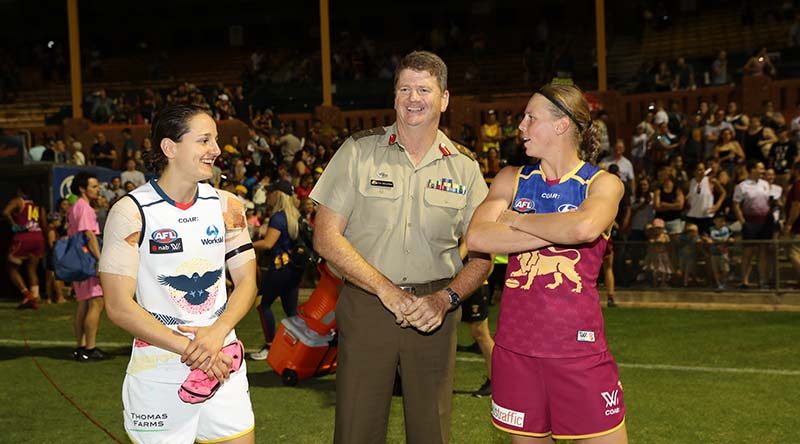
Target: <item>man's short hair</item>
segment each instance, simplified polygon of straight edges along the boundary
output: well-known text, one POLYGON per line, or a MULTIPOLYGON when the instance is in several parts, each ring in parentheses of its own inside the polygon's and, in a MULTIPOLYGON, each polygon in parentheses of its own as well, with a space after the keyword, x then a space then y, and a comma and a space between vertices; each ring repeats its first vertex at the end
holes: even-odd
POLYGON ((75 195, 79 197, 82 195, 80 189, 83 188, 84 190, 88 188, 88 184, 89 180, 93 178, 96 179, 97 177, 93 174, 86 171, 81 171, 74 176, 70 186, 70 191, 75 195))
POLYGON ((396 88, 398 79, 401 72, 405 69, 410 69, 416 71, 426 71, 437 79, 442 92, 447 91, 447 66, 441 58, 432 52, 424 51, 414 51, 404 56, 395 69, 394 82, 394 87, 396 88))

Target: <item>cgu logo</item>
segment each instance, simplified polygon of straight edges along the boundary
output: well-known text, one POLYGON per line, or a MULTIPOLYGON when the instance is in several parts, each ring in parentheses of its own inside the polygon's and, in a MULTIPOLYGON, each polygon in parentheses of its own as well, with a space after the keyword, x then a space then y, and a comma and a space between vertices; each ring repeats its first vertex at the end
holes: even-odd
POLYGON ((519 212, 523 213, 530 212, 534 210, 534 202, 527 198, 520 198, 514 203, 513 208, 519 212))
POLYGON ((151 237, 154 242, 161 244, 167 244, 172 242, 178 238, 178 234, 175 230, 169 229, 160 229, 153 232, 151 237))

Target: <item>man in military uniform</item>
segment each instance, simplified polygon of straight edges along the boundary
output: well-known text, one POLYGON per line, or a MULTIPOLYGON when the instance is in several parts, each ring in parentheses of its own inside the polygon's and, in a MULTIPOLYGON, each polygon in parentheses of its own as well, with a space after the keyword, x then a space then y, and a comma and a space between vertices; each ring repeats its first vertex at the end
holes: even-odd
POLYGON ((411 443, 448 443, 457 323, 460 317, 458 304, 482 284, 489 271, 489 255, 473 257, 463 266, 458 247, 474 211, 488 193, 477 163, 438 130, 440 116, 447 108, 449 96, 446 85, 447 69, 440 57, 428 52, 411 52, 399 63, 395 75, 395 124, 358 133, 346 141, 332 159, 310 196, 319 205, 314 236, 315 249, 345 277, 336 310, 339 338, 335 443, 350 444, 385 442, 395 371, 399 367, 402 378, 407 441, 411 443))

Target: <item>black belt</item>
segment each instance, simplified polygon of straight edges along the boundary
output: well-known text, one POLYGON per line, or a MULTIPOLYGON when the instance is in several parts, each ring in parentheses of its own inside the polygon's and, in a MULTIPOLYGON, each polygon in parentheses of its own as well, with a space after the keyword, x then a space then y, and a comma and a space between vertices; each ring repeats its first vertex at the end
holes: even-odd
MULTIPOLYGON (((446 278, 426 283, 416 284, 403 284, 397 285, 400 289, 409 293, 417 295, 426 295, 442 289, 451 281, 451 278, 446 278)), ((366 293, 373 294, 367 291, 350 281, 345 281, 345 285, 356 289, 366 293)))

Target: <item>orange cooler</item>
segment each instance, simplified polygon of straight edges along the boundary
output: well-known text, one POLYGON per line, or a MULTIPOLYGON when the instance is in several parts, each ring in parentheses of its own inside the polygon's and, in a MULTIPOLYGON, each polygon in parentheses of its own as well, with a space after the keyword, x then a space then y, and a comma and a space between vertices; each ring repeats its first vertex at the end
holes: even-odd
POLYGON ((335 332, 321 334, 309 327, 305 321, 297 315, 282 320, 277 330, 275 338, 269 352, 267 360, 270 366, 280 375, 284 385, 293 386, 299 381, 318 375, 335 372, 337 351, 336 336, 335 332))

